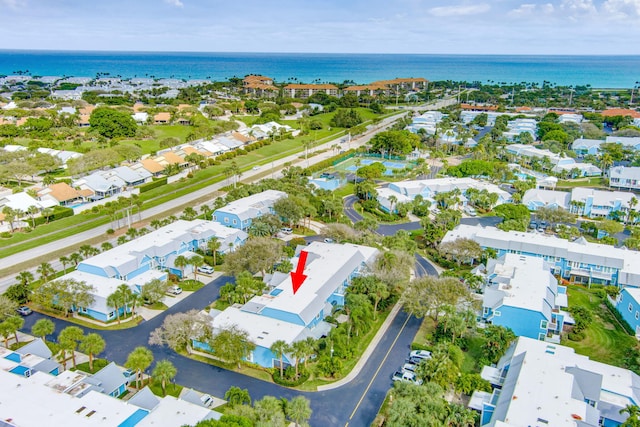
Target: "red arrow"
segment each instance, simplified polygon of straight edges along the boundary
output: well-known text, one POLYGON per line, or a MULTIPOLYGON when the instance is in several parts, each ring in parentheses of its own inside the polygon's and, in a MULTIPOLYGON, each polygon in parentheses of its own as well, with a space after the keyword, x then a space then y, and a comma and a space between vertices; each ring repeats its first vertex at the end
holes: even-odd
POLYGON ((298 265, 295 272, 291 272, 291 277, 293 288, 293 292, 295 296, 295 294, 301 286, 307 277, 303 273, 305 266, 308 253, 305 251, 301 251, 299 257, 298 265))

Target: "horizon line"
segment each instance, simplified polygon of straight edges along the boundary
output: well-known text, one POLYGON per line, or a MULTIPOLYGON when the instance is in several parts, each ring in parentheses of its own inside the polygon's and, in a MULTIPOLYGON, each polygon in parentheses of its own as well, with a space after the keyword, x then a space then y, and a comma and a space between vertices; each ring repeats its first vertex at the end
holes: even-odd
POLYGON ((607 54, 603 53, 583 54, 547 53, 543 54, 537 53, 432 53, 400 52, 313 52, 291 51, 211 51, 185 50, 181 51, 145 50, 122 50, 100 49, 52 49, 22 48, 18 49, 12 48, 0 48, 0 52, 14 52, 81 53, 116 53, 139 54, 216 54, 281 55, 286 54, 309 55, 393 55, 438 56, 505 56, 528 57, 640 57, 640 53, 632 54, 607 54))

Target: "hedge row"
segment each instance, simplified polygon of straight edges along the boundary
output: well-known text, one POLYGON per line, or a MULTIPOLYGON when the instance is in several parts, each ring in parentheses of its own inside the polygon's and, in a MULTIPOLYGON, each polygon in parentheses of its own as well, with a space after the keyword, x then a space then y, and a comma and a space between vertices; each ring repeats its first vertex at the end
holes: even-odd
MULTIPOLYGON (((75 215, 72 208, 60 206, 54 206, 52 209, 53 213, 48 219, 49 223, 50 222, 75 215)), ((36 226, 44 224, 47 222, 47 218, 41 216, 34 218, 36 226)))
POLYGON ((347 151, 336 156, 331 157, 313 165, 305 169, 305 175, 310 175, 317 172, 324 170, 333 166, 333 165, 345 160, 351 157, 356 152, 355 148, 347 151))
POLYGON ((163 178, 156 179, 150 182, 143 184, 138 187, 140 191, 140 193, 144 193, 149 191, 153 189, 167 184, 167 177, 163 177, 163 178))

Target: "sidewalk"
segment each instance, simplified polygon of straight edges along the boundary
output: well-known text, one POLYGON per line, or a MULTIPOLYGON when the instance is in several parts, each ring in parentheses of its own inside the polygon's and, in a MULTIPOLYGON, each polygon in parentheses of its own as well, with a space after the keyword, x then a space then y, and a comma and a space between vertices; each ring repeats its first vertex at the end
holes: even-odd
POLYGON ((341 387, 347 384, 356 378, 361 371, 371 355, 378 345, 380 341, 385 334, 401 308, 401 304, 397 303, 393 308, 368 346, 360 358, 355 366, 349 374, 342 379, 330 384, 319 386, 317 387, 317 391, 326 391, 341 387))

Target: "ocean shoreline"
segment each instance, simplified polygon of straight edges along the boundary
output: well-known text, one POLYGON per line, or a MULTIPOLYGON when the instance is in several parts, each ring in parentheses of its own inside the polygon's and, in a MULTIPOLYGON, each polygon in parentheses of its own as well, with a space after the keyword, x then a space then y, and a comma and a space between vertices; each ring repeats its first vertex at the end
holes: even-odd
POLYGON ((492 84, 525 82, 541 84, 545 81, 562 86, 589 85, 595 88, 630 89, 639 84, 640 55, 550 55, 410 54, 282 53, 194 52, 80 51, 48 50, 18 50, 0 49, 0 75, 11 75, 19 71, 38 76, 69 76, 94 78, 99 75, 124 78, 172 78, 189 80, 200 79, 222 81, 251 74, 261 74, 272 78, 279 83, 297 82, 312 83, 328 82, 339 83, 346 81, 362 84, 400 77, 422 77, 432 81, 446 80, 488 83, 492 84))

